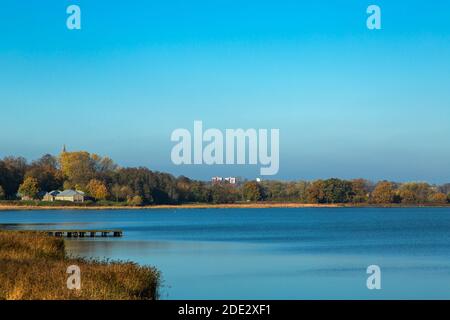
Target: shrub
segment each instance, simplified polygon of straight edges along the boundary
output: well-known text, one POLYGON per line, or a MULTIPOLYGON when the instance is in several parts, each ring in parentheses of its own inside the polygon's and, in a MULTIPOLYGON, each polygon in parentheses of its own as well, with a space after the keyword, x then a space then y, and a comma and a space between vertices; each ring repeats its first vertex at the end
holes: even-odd
POLYGON ((143 205, 143 200, 141 196, 133 196, 135 197, 129 198, 128 202, 130 205, 139 206, 143 205))

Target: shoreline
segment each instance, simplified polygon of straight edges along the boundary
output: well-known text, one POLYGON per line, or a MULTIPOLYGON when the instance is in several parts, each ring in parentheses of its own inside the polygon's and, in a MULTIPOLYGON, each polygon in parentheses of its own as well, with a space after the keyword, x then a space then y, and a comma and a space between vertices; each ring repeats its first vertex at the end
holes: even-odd
POLYGON ((274 202, 272 203, 245 203, 223 204, 192 204, 170 205, 127 206, 59 206, 48 206, 26 205, 4 205, 0 204, 0 211, 22 211, 57 210, 143 210, 166 209, 232 209, 236 208, 253 209, 284 208, 419 208, 437 208, 450 207, 450 205, 413 204, 409 205, 403 204, 388 204, 384 205, 368 204, 320 204, 290 203, 282 203, 274 202))

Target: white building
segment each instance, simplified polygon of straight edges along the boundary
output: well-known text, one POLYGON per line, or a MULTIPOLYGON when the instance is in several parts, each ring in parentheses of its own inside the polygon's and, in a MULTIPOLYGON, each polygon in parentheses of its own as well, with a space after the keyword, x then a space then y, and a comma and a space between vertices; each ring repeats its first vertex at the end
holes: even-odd
POLYGON ((85 196, 84 192, 80 191, 70 190, 66 190, 62 192, 61 192, 54 197, 55 201, 68 201, 73 202, 80 203, 84 202, 85 198, 85 196))

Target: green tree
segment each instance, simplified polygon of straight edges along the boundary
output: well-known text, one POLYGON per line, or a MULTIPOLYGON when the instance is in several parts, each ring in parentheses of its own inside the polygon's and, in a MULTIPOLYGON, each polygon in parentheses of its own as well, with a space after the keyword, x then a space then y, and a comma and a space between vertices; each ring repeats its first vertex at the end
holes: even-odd
POLYGON ((36 198, 39 192, 38 182, 36 178, 31 177, 27 177, 24 181, 19 187, 18 191, 21 196, 30 197, 28 198, 34 199, 36 198))

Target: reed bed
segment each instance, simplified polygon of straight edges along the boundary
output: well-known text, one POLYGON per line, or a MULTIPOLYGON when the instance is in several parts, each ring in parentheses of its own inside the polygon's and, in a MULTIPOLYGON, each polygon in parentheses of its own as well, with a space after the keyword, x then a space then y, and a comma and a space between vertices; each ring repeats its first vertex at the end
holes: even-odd
POLYGON ((44 233, 20 231, 0 231, 0 299, 17 300, 66 300, 70 299, 89 300, 152 300, 158 298, 158 290, 160 282, 160 273, 157 269, 147 266, 141 266, 133 262, 100 260, 68 257, 66 253, 63 239, 51 237, 44 233), (71 275, 65 272, 70 265, 77 265, 81 271, 81 288, 69 290, 67 286, 67 279, 71 275))

